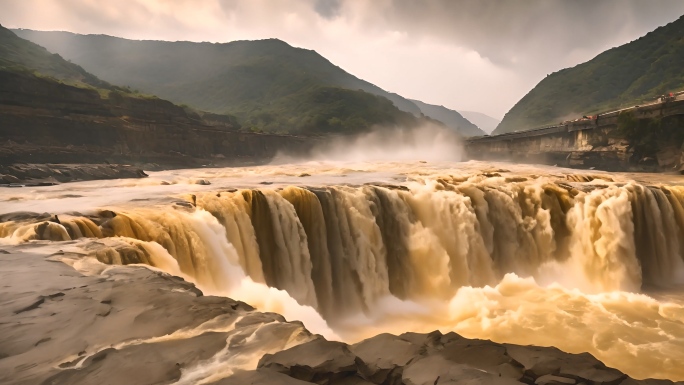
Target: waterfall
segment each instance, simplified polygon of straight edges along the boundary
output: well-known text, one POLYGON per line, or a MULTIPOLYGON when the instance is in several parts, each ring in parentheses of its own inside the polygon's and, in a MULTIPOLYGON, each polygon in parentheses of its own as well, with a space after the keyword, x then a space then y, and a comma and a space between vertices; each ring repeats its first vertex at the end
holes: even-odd
MULTIPOLYGON (((525 166, 514 172, 466 163, 442 167, 426 163, 398 164, 374 163, 334 168, 321 164, 176 171, 143 180, 64 185, 45 188, 26 198, 16 196, 15 189, 4 190, 0 218, 0 249, 20 253, 42 248, 87 275, 109 270, 106 265, 143 264, 197 284, 210 303, 214 294, 247 302, 262 312, 277 312, 289 320, 300 320, 309 331, 351 343, 382 333, 453 331, 465 336, 509 343, 555 346, 571 353, 587 352, 633 376, 684 379, 684 303, 681 295, 684 282, 684 186, 629 181, 633 176, 583 175, 564 170, 525 166), (198 173, 212 181, 210 186, 189 184, 198 173)), ((667 176, 641 175, 640 180, 670 180, 667 176)))
POLYGON ((506 180, 502 178, 462 179, 445 177, 412 182, 407 186, 348 186, 265 188, 201 193, 189 199, 194 204, 102 211, 88 216, 62 215, 59 220, 46 216, 2 222, 0 234, 19 242, 37 239, 60 241, 81 238, 114 238, 128 240, 122 244, 94 254, 102 262, 114 264, 142 263, 175 271, 174 264, 156 255, 151 243, 159 246, 174 259, 178 271, 210 289, 225 290, 243 277, 285 291, 300 304, 313 307, 326 319, 369 311, 376 304, 389 296, 402 301, 447 300, 461 287, 495 286, 509 273, 544 281, 552 271, 564 271, 558 281, 597 293, 618 290, 637 292, 644 285, 667 287, 684 282, 684 188, 675 186, 656 187, 634 184, 586 185, 581 190, 564 183, 534 180, 506 180))

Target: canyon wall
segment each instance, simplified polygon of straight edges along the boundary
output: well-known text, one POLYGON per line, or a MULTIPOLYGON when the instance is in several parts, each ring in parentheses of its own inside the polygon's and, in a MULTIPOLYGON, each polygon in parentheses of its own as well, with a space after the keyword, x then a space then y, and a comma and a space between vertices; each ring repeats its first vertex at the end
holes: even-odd
POLYGON ((164 100, 113 92, 103 95, 98 90, 75 87, 49 79, 37 77, 32 74, 0 71, 0 163, 45 163, 152 162, 170 166, 195 166, 208 163, 224 164, 266 161, 281 151, 295 153, 307 152, 315 139, 292 136, 241 132, 229 122, 204 121, 200 116, 164 100))

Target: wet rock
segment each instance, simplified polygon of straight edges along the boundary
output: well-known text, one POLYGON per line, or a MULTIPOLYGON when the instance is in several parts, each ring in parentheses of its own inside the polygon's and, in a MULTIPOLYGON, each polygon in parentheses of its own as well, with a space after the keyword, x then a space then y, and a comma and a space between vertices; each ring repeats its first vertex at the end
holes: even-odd
POLYGON ((365 185, 381 187, 392 190, 408 191, 410 190, 408 187, 400 185, 389 184, 377 183, 366 183, 365 185))
POLYGON ((558 375, 580 379, 588 380, 594 383, 605 384, 618 383, 627 376, 615 369, 606 367, 605 365, 588 353, 576 354, 569 354, 552 347, 548 348, 529 346, 519 346, 506 344, 507 352, 510 357, 520 363, 525 367, 526 373, 531 375, 536 378, 546 375, 558 375))
POLYGON ((337 384, 341 380, 351 377, 360 377, 360 373, 365 371, 363 362, 354 355, 346 344, 339 342, 329 341, 319 338, 312 341, 278 353, 265 355, 259 362, 258 367, 268 369, 288 375, 296 379, 321 384, 337 384))
POLYGON ((526 177, 507 177, 505 180, 506 183, 516 183, 528 181, 526 177))
POLYGON ((636 384, 672 384, 671 381, 633 380, 617 370, 607 367, 589 354, 568 354, 554 348, 500 344, 489 341, 468 339, 453 333, 442 335, 438 330, 429 334, 407 333, 400 335, 382 334, 350 346, 337 342, 328 342, 321 338, 275 354, 264 356, 258 365, 261 370, 271 370, 300 380, 318 384, 393 384, 413 385, 454 384, 499 384, 503 385, 524 384, 577 384, 631 385, 636 384))
MULTIPOLYGON (((300 322, 287 322, 280 314, 255 312, 249 305, 223 297, 204 296, 194 285, 180 278, 137 266, 114 266, 84 275, 64 263, 54 263, 54 258, 67 258, 68 251, 56 255, 24 253, 14 246, 6 246, 0 254, 0 282, 4 283, 0 297, 0 383, 17 384, 152 384, 181 382, 192 383, 207 379, 207 383, 224 385, 243 384, 415 385, 474 384, 511 385, 515 384, 668 385, 672 381, 634 380, 614 369, 608 368, 590 354, 568 354, 554 348, 500 344, 489 341, 468 339, 454 333, 406 333, 401 335, 381 334, 350 346, 311 335, 300 322), (302 344, 285 349, 294 341, 302 344), (263 354, 255 369, 253 363, 263 354)), ((2 218, 26 217, 45 220, 48 214, 14 213, 2 218)), ((92 243, 93 247, 111 246, 98 241, 92 243)), ((114 216, 112 212, 102 212, 103 216, 114 216)))
POLYGON ((535 381, 535 385, 554 385, 571 384, 575 384, 578 382, 571 378, 563 377, 552 375, 545 375, 540 377, 535 381))
POLYGON ((180 369, 209 358, 226 346, 225 332, 202 331, 182 338, 152 339, 171 334, 183 328, 191 330, 208 321, 223 325, 231 325, 237 317, 252 311, 250 307, 228 298, 197 296, 193 285, 179 278, 140 267, 111 267, 105 275, 85 276, 66 264, 50 261, 43 255, 17 252, 13 249, 5 248, 10 254, 3 254, 0 263, 0 280, 4 283, 0 297, 0 365, 0 383, 5 384, 148 384, 169 383, 180 377, 180 369), (79 370, 72 367, 83 360, 79 370))
POLYGON ((240 371, 229 377, 213 383, 211 385, 309 385, 312 383, 299 380, 283 374, 266 369, 258 369, 260 370, 240 371))
POLYGON ((488 178, 501 177, 501 174, 493 172, 488 172, 480 174, 488 178))
POLYGON ((524 369, 523 365, 509 356, 506 347, 490 341, 482 340, 473 340, 462 338, 454 333, 450 333, 459 338, 452 337, 444 342, 442 347, 438 354, 452 362, 464 365, 496 375, 511 378, 517 380, 523 378, 524 369))
POLYGON ((211 182, 205 179, 199 179, 194 181, 194 184, 201 185, 211 185, 211 182))
POLYGON ((167 383, 181 379, 181 369, 190 367, 203 360, 207 360, 224 348, 226 344, 226 333, 205 333, 193 338, 181 339, 138 344, 126 346, 119 349, 113 348, 106 349, 86 358, 81 367, 67 369, 60 372, 47 379, 43 384, 74 384, 78 383, 105 384, 148 384, 167 383))
POLYGON ((375 383, 395 382, 402 377, 403 368, 411 361, 425 353, 425 348, 423 344, 417 344, 397 336, 389 334, 381 334, 351 346, 350 350, 355 354, 366 364, 362 375, 375 383))
POLYGON ((449 340, 458 338, 465 339, 458 334, 451 332, 444 335, 439 331, 435 331, 427 334, 409 332, 401 334, 399 337, 403 339, 419 345, 424 346, 427 348, 440 349, 444 340, 449 340))
POLYGON ((421 385, 448 384, 464 384, 513 385, 520 385, 521 383, 515 380, 503 377, 474 368, 467 365, 460 364, 456 364, 439 355, 434 355, 414 362, 404 369, 402 380, 402 384, 409 385, 421 385))

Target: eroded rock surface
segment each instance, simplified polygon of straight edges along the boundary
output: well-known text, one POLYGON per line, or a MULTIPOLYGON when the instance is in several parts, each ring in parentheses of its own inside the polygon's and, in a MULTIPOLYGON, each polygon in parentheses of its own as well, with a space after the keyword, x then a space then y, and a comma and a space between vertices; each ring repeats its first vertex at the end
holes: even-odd
POLYGON ((219 385, 268 384, 296 385, 311 384, 350 385, 384 384, 392 385, 477 384, 612 384, 617 385, 652 384, 673 384, 669 381, 632 379, 617 370, 608 368, 589 354, 566 354, 555 348, 529 347, 467 339, 454 333, 404 334, 400 335, 382 334, 353 345, 328 340, 308 332, 300 322, 288 322, 279 314, 258 312, 246 304, 223 297, 205 296, 193 285, 179 278, 140 266, 108 266, 68 251, 69 241, 58 245, 41 242, 0 248, 0 384, 215 384, 219 385))
POLYGON ((386 385, 483 384, 509 385, 516 384, 612 384, 616 385, 647 384, 672 384, 672 381, 634 380, 615 369, 609 368, 589 354, 568 354, 553 348, 499 344, 490 341, 466 339, 454 333, 443 334, 436 331, 429 334, 406 333, 399 336, 382 334, 353 345, 332 343, 319 338, 278 353, 265 355, 259 363, 260 370, 268 369, 293 378, 318 384, 381 384, 386 385))
POLYGON ((193 285, 179 278, 138 266, 109 267, 95 263, 87 276, 64 263, 46 258, 46 254, 29 249, 3 247, 0 257, 0 384, 155 384, 180 383, 194 384, 201 380, 220 380, 236 371, 256 368, 256 363, 265 351, 276 352, 313 337, 299 322, 287 322, 279 314, 255 312, 249 305, 223 297, 205 296, 193 285))

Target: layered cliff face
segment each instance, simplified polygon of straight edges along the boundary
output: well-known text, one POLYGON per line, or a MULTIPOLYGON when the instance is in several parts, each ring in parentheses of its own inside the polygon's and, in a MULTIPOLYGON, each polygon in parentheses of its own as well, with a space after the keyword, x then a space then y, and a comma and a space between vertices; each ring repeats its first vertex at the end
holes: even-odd
POLYGON ((27 72, 2 70, 0 74, 0 137, 4 138, 0 145, 0 160, 4 163, 26 162, 33 163, 60 162, 101 162, 105 160, 123 162, 151 162, 183 166, 203 164, 208 160, 221 161, 248 161, 269 159, 279 151, 305 151, 311 141, 296 137, 237 132, 237 127, 228 119, 218 119, 214 116, 207 123, 199 116, 162 99, 138 97, 115 91, 104 91, 70 86, 48 78, 43 78, 27 72))

